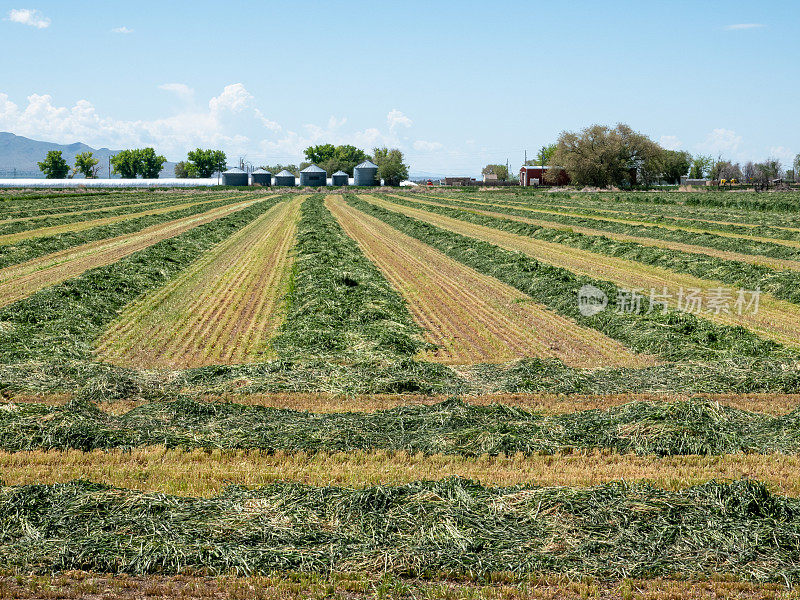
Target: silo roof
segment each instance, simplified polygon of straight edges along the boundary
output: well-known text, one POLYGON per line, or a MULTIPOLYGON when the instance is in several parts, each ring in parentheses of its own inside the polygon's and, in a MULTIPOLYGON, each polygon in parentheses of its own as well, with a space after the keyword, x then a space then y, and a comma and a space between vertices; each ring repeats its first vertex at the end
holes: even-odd
POLYGON ((326 172, 325 170, 314 164, 312 164, 301 171, 301 172, 306 173, 322 173, 326 172))
POLYGON ((278 177, 295 177, 295 175, 287 170, 283 169, 280 173, 277 174, 278 177))
POLYGON ((242 174, 246 173, 245 171, 239 168, 234 167, 226 171, 224 171, 224 173, 237 174, 242 174))
POLYGON ((333 172, 333 176, 348 176, 348 174, 340 170, 334 173, 333 172))
POLYGON ((369 160, 366 160, 360 164, 355 167, 356 168, 378 168, 378 166, 369 160))
POLYGON ((253 174, 269 174, 271 175, 272 173, 264 169, 260 168, 253 172, 253 174))

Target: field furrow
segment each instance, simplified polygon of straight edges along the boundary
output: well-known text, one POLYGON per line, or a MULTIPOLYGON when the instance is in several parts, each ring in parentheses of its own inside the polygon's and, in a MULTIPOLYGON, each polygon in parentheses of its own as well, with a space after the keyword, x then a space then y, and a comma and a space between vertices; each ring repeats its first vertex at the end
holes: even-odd
POLYGON ((34 228, 19 232, 4 235, 0 235, 0 245, 14 244, 26 240, 41 237, 52 236, 65 233, 81 231, 139 217, 169 213, 200 205, 219 201, 218 197, 200 201, 193 201, 156 208, 143 211, 90 220, 65 223, 51 226, 34 228))
MULTIPOLYGON (((611 282, 626 290, 637 290, 647 297, 652 289, 660 295, 666 288, 671 297, 661 298, 672 308, 676 307, 681 291, 697 290, 704 297, 712 296, 721 290, 732 291, 721 282, 673 272, 662 268, 573 248, 552 242, 547 242, 485 226, 394 203, 375 196, 364 196, 365 200, 384 208, 459 234, 488 242, 509 250, 522 252, 539 261, 563 268, 577 274, 611 282)), ((800 306, 761 293, 757 311, 744 311, 739 315, 730 302, 727 310, 709 311, 702 307, 702 316, 712 321, 731 326, 741 326, 765 338, 793 347, 800 347, 800 306)))
POLYGON ((0 217, 0 225, 4 225, 19 222, 51 219, 99 213, 105 213, 128 208, 135 209, 144 206, 153 206, 164 205, 168 203, 173 202, 175 198, 157 200, 140 198, 138 202, 113 202, 107 205, 90 205, 75 207, 64 207, 63 212, 49 212, 42 214, 31 214, 23 216, 0 217))
POLYGON ((454 261, 431 247, 402 233, 381 221, 347 205, 340 197, 329 196, 326 204, 341 225, 405 298, 416 321, 426 329, 429 341, 441 347, 429 355, 430 360, 452 364, 466 364, 478 362, 503 362, 527 356, 556 357, 570 365, 588 367, 652 364, 650 357, 636 356, 623 346, 600 333, 583 327, 535 303, 523 293, 501 282, 454 261))
POLYGON ((155 225, 141 230, 135 233, 101 240, 70 248, 23 263, 0 269, 0 307, 6 306, 26 297, 45 287, 56 284, 76 276, 92 268, 110 264, 126 256, 194 228, 210 222, 247 207, 264 199, 260 197, 215 208, 209 211, 155 225))
MULTIPOLYGON (((701 254, 728 260, 760 265, 779 270, 800 271, 800 260, 793 260, 774 258, 753 254, 721 250, 709 247, 640 236, 619 233, 605 230, 565 224, 553 221, 523 217, 518 215, 488 210, 485 204, 481 207, 469 208, 457 207, 463 210, 477 214, 520 222, 550 229, 562 229, 567 227, 573 232, 591 236, 602 236, 616 241, 631 242, 646 246, 662 248, 695 254, 701 254)), ((413 201, 420 204, 426 204, 434 206, 444 206, 454 208, 450 204, 414 197, 413 201)), ((519 210, 518 206, 513 209, 519 210)))
POLYGON ((102 359, 117 364, 142 368, 188 368, 214 364, 234 364, 262 360, 270 355, 268 343, 283 319, 282 303, 291 264, 290 249, 294 242, 303 196, 280 203, 206 254, 189 270, 162 288, 129 306, 109 328, 99 342, 97 354, 102 359))

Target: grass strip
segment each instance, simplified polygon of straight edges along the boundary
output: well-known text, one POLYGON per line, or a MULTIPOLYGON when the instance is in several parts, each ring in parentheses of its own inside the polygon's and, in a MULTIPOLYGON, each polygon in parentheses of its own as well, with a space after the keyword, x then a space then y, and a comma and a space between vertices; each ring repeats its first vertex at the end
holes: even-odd
POLYGON ((588 489, 519 487, 489 488, 464 479, 450 478, 438 481, 356 489, 280 483, 253 490, 232 486, 214 499, 188 498, 120 489, 83 481, 55 485, 6 486, 0 489, 0 562, 7 567, 38 573, 79 569, 136 575, 151 573, 270 574, 283 570, 324 573, 348 571, 434 577, 444 575, 489 581, 494 574, 526 575, 555 574, 578 580, 590 576, 607 580, 663 576, 700 577, 723 573, 745 580, 791 584, 800 582, 800 501, 771 494, 762 484, 745 480, 725 484, 714 482, 675 492, 621 482, 588 489))
POLYGON ((257 449, 268 451, 346 452, 356 450, 384 450, 472 456, 522 453, 529 454, 598 449, 643 455, 718 455, 745 452, 766 454, 800 452, 800 408, 778 417, 727 407, 700 398, 669 403, 639 401, 615 407, 549 415, 503 405, 477 406, 453 399, 438 404, 401 407, 369 413, 311 413, 259 406, 206 402, 183 398, 171 401, 145 403, 119 415, 102 412, 95 405, 78 399, 60 407, 36 403, 4 406, 0 413, 0 448, 7 451, 130 448, 159 445, 170 448, 257 449))
POLYGON ((659 457, 603 452, 577 452, 546 455, 484 455, 477 457, 413 454, 404 451, 292 452, 178 450, 159 446, 129 450, 0 452, 0 468, 6 485, 56 484, 80 479, 128 489, 185 496, 210 497, 220 493, 230 484, 255 487, 282 481, 291 481, 316 486, 331 485, 362 488, 378 485, 401 485, 421 480, 436 480, 446 474, 466 478, 488 486, 520 485, 590 487, 621 480, 649 484, 662 489, 678 490, 712 481, 734 481, 744 476, 764 483, 772 493, 800 497, 800 456, 780 454, 731 454, 720 456, 679 456, 659 457))
POLYGON ((41 290, 28 297, 0 310, 0 358, 1 362, 84 360, 92 358, 93 343, 124 306, 145 292, 158 288, 197 259, 206 251, 254 219, 276 202, 277 197, 271 197, 173 237, 161 241, 113 263, 86 271, 79 276, 41 290))
POLYGON ((304 202, 298 229, 294 263, 288 298, 287 317, 272 345, 280 356, 287 359, 307 361, 311 359, 329 358, 339 361, 361 361, 410 358, 429 345, 422 338, 420 327, 415 324, 400 294, 392 288, 377 268, 364 256, 356 243, 348 237, 325 206, 321 195, 314 195, 304 202))

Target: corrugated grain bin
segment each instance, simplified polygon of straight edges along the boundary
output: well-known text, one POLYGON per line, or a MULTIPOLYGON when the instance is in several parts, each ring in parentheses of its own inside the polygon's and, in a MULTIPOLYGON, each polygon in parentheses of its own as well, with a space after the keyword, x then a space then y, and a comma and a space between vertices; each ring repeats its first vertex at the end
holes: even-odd
POLYGON ((249 176, 247 172, 238 168, 232 168, 222 173, 222 177, 221 184, 227 186, 248 186, 249 182, 249 176))
POLYGON ((275 186, 281 186, 294 187, 296 183, 296 177, 292 173, 287 170, 283 170, 275 176, 275 186))
POLYGON ((377 185, 377 176, 378 166, 368 160, 366 160, 355 167, 354 172, 354 186, 373 186, 377 185))
POLYGON ((254 171, 251 176, 253 185, 259 185, 265 187, 272 185, 272 173, 263 169, 259 169, 254 171))
POLYGON ((347 186, 349 183, 349 178, 348 174, 342 171, 338 171, 332 174, 332 186, 347 186))
POLYGON ((313 164, 300 172, 300 186, 312 186, 316 187, 319 186, 324 187, 327 183, 327 174, 325 170, 313 164))

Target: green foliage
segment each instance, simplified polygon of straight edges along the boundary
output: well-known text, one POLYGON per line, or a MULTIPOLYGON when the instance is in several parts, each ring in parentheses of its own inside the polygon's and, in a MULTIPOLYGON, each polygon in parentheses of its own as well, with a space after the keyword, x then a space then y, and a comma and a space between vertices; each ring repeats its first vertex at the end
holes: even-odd
POLYGON ((384 184, 390 186, 397 186, 404 180, 408 179, 408 165, 404 164, 404 157, 402 152, 398 149, 389 149, 384 147, 373 149, 373 161, 378 167, 377 177, 384 180, 384 184))
POLYGON ((295 250, 296 254, 288 302, 288 315, 272 344, 281 357, 296 361, 324 358, 350 362, 410 358, 427 345, 421 338, 421 330, 413 321, 402 298, 391 286, 376 267, 364 256, 356 243, 345 234, 334 217, 324 206, 322 196, 311 196, 303 205, 295 250))
POLYGON ((656 180, 660 174, 657 165, 662 152, 661 148, 644 135, 636 132, 626 125, 620 124, 614 129, 605 126, 593 125, 577 133, 564 131, 559 137, 556 150, 551 158, 551 162, 566 170, 572 182, 578 185, 588 185, 600 187, 616 186, 624 188, 628 188, 637 183, 650 183, 656 180))
POLYGON ((495 174, 499 181, 507 181, 509 177, 509 172, 507 166, 504 164, 489 164, 482 169, 482 175, 495 174))
POLYGON ((800 535, 800 500, 772 495, 763 484, 746 480, 725 483, 711 482, 681 491, 665 491, 643 484, 614 483, 587 489, 525 487, 491 488, 458 477, 440 480, 361 489, 309 486, 284 481, 253 490, 232 486, 215 498, 205 499, 119 489, 85 481, 51 485, 5 486, 0 495, 0 562, 9 570, 40 573, 73 570, 136 575, 194 573, 209 575, 273 574, 286 571, 324 574, 361 569, 407 577, 494 581, 496 577, 556 575, 572 580, 664 577, 709 579, 720 575, 791 586, 800 582, 798 539, 800 535))
POLYGON ((140 172, 143 178, 150 178, 148 179, 158 178, 163 165, 166 161, 165 157, 160 155, 156 155, 154 149, 150 147, 139 150, 140 172))
POLYGON ((94 158, 92 152, 86 152, 77 154, 75 160, 75 166, 73 171, 75 174, 82 173, 87 178, 96 178, 98 171, 98 160, 94 158))
POLYGON ((164 156, 156 155, 154 148, 149 148, 126 150, 121 151, 111 158, 111 163, 115 173, 120 174, 122 178, 132 179, 140 175, 145 178, 158 178, 159 174, 166 159, 164 156))
POLYGON ((261 166, 260 168, 264 169, 275 175, 279 173, 283 170, 287 171, 298 177, 301 169, 306 167, 299 167, 294 164, 288 164, 284 165, 279 163, 271 166, 267 165, 261 166))
POLYGON ((188 153, 188 159, 189 163, 188 168, 189 176, 197 178, 208 178, 212 176, 214 172, 226 170, 225 169, 227 159, 225 153, 219 150, 205 149, 198 148, 188 153))
POLYGON ((692 165, 692 156, 686 151, 664 150, 661 157, 662 169, 662 174, 665 181, 670 184, 678 184, 682 176, 687 175, 692 165))
POLYGON ((179 161, 174 168, 174 173, 176 178, 190 178, 190 165, 185 161, 179 161))
POLYGON ((62 156, 62 152, 57 150, 48 151, 48 152, 45 158, 42 162, 38 162, 39 169, 44 173, 47 179, 61 179, 66 178, 69 172, 69 166, 66 161, 62 156))
POLYGON ((714 160, 711 156, 703 155, 697 155, 692 161, 689 173, 689 178, 694 179, 701 179, 710 175, 714 164, 714 160))
MULTIPOLYGON (((335 172, 340 170, 345 172, 352 176, 354 167, 368 158, 364 151, 351 145, 343 145, 335 146, 331 144, 325 144, 310 147, 305 150, 305 156, 309 163, 313 163, 326 170, 329 176, 335 172)), ((302 164, 300 168, 304 168, 302 164)))

